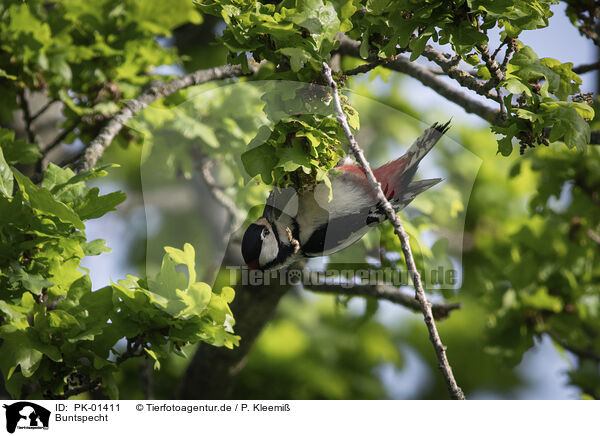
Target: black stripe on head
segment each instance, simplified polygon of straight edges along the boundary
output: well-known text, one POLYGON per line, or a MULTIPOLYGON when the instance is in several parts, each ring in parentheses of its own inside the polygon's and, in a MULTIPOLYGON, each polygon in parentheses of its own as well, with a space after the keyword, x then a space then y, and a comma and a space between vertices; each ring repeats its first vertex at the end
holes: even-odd
POLYGON ((261 234, 265 226, 255 224, 251 224, 246 231, 243 237, 242 242, 242 253, 245 263, 247 264, 258 261, 259 259, 262 247, 262 243, 261 234))

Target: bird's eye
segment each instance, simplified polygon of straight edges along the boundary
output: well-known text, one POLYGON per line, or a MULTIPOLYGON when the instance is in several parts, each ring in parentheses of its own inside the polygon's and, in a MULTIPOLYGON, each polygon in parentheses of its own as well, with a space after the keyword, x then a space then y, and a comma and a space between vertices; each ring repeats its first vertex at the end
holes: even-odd
POLYGON ((261 237, 263 239, 270 234, 270 231, 266 228, 265 228, 262 230, 261 237))

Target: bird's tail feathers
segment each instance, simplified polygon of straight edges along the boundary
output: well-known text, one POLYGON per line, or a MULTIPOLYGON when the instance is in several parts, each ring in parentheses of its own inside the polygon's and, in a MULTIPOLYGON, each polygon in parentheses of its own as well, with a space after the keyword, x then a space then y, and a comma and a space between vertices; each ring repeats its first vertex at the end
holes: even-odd
POLYGON ((409 203, 413 201, 415 197, 430 188, 441 182, 443 180, 440 178, 436 178, 434 179, 429 179, 414 181, 409 184, 406 189, 399 193, 398 197, 392 199, 392 204, 395 210, 398 211, 406 207, 409 203))
POLYGON ((449 129, 451 120, 446 123, 442 124, 435 123, 421 134, 410 147, 405 155, 408 160, 405 169, 405 173, 411 172, 411 169, 416 168, 419 163, 424 157, 435 145, 439 140, 449 129))
POLYGON ((417 171, 419 163, 424 157, 435 145, 443 135, 449 129, 450 121, 448 122, 442 125, 435 123, 416 139, 407 152, 400 158, 374 170, 376 178, 381 182, 384 193, 388 199, 392 200, 407 192, 406 187, 412 186, 416 189, 422 185, 412 185, 412 181, 417 171))

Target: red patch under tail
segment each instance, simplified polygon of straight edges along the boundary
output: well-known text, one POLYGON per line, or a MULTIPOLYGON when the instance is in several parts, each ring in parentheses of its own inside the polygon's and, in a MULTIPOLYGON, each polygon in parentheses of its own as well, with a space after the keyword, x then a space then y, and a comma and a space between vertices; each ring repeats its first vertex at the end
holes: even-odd
MULTIPOLYGON (((383 192, 388 200, 392 200, 404 188, 401 184, 402 180, 402 175, 408 161, 407 156, 403 156, 380 167, 373 170, 373 172, 376 178, 381 184, 383 192)), ((348 173, 352 173, 366 178, 364 171, 360 166, 351 164, 352 165, 345 165, 335 168, 348 173)))
POLYGON ((391 200, 401 192, 406 187, 402 186, 402 175, 409 160, 404 156, 373 170, 373 172, 376 178, 381 184, 384 194, 388 200, 391 200))

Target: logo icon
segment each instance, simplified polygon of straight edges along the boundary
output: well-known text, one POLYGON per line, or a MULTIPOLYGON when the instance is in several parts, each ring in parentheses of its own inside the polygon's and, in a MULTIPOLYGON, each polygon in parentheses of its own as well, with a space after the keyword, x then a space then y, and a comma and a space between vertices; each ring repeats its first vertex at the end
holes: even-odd
POLYGON ((6 417, 6 428, 9 433, 14 433, 16 428, 23 429, 48 429, 49 421, 51 412, 43 407, 31 402, 22 401, 8 405, 4 405, 6 417))

